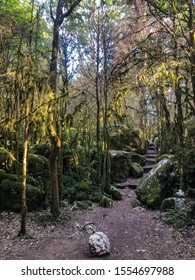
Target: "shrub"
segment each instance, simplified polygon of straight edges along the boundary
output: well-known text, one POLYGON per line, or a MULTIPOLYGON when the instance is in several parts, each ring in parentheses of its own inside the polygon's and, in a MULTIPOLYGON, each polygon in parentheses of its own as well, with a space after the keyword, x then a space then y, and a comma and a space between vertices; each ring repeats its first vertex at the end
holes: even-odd
POLYGON ((29 154, 28 163, 28 172, 30 176, 37 177, 41 177, 48 180, 49 174, 49 160, 43 156, 35 154, 29 154))
POLYGON ((13 170, 16 170, 17 165, 17 161, 13 154, 4 148, 2 147, 0 147, 0 168, 6 171, 7 172, 9 172, 13 170))
MULTIPOLYGON (((20 182, 15 181, 7 179, 5 179, 1 182, 0 187, 0 211, 7 211, 20 212, 21 210, 21 201, 22 187, 22 183, 20 182)), ((30 185, 27 185, 27 207, 29 211, 33 211, 41 208, 42 204, 42 195, 41 191, 37 188, 30 185)))
POLYGON ((51 146, 50 148, 50 144, 46 143, 40 143, 35 145, 34 145, 30 147, 30 153, 35 154, 41 155, 47 158, 49 158, 50 150, 51 146))

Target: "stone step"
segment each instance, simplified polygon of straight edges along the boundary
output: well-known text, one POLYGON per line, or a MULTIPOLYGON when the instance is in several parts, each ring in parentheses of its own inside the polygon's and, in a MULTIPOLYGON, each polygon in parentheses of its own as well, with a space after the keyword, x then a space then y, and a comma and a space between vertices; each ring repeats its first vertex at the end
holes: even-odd
POLYGON ((148 173, 153 167, 153 165, 145 165, 143 168, 145 173, 148 173))
POLYGON ((157 153, 155 152, 153 153, 147 153, 146 152, 145 157, 149 156, 152 157, 150 156, 157 157, 157 153))
POLYGON ((156 150, 156 147, 154 146, 149 146, 147 150, 156 150))
POLYGON ((154 165, 156 160, 156 158, 148 158, 150 159, 146 159, 146 165, 154 165))
POLYGON ((117 188, 122 189, 126 189, 124 188, 129 187, 129 182, 127 181, 125 182, 120 183, 116 183, 113 185, 117 188))
POLYGON ((158 154, 145 154, 146 159, 156 159, 157 155, 158 154))
POLYGON ((137 185, 136 183, 131 183, 131 184, 127 186, 131 189, 136 189, 137 185))

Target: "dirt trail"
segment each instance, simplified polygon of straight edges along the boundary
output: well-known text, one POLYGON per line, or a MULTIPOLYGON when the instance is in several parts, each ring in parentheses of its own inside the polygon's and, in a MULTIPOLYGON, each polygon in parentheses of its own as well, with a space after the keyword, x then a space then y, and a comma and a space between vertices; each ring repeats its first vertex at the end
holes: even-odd
MULTIPOLYGON (((193 227, 189 232, 182 233, 172 227, 167 225, 160 220, 158 211, 153 211, 140 207, 133 208, 130 203, 137 197, 134 190, 127 187, 121 191, 123 195, 123 200, 114 202, 112 207, 106 208, 93 207, 93 209, 84 211, 72 211, 70 219, 56 225, 51 224, 44 226, 38 222, 38 213, 29 213, 28 228, 30 233, 34 239, 13 239, 14 232, 19 222, 19 215, 14 214, 6 215, 0 215, 0 259, 44 259, 48 260, 69 259, 92 259, 89 253, 88 242, 89 235, 85 233, 82 229, 85 224, 89 222, 94 223, 98 231, 103 231, 108 235, 111 245, 111 254, 101 259, 149 259, 194 259, 195 254, 194 241, 195 232, 193 227)), ((154 163, 154 150, 151 149, 148 154, 147 159, 146 170, 147 172, 154 163)), ((138 180, 129 179, 126 185, 136 185, 138 180)))

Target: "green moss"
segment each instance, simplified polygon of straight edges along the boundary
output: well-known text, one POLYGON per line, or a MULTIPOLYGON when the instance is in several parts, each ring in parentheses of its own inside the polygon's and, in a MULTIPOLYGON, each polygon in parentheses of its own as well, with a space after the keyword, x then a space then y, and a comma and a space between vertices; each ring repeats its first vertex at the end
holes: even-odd
POLYGON ((7 172, 9 172, 13 170, 16 170, 17 162, 17 161, 13 154, 4 148, 0 147, 0 169, 2 169, 6 171, 7 172))
POLYGON ((117 151, 113 150, 115 151, 111 151, 111 181, 114 182, 124 182, 127 180, 129 173, 129 166, 131 162, 131 158, 130 153, 122 151, 117 151))
MULTIPOLYGON (((7 211, 20 212, 21 210, 21 201, 22 187, 22 183, 13 180, 5 179, 1 182, 0 187, 0 211, 7 211)), ((29 211, 33 211, 39 209, 41 209, 40 208, 42 204, 42 195, 41 191, 37 188, 27 185, 27 206, 29 211)))
POLYGON ((111 206, 112 206, 112 199, 109 198, 105 196, 104 195, 99 204, 100 207, 107 208, 111 206))
POLYGON ((166 211, 172 209, 174 209, 175 205, 175 200, 172 198, 166 198, 168 199, 164 199, 162 202, 160 209, 162 211, 166 211))
POLYGON ((123 197, 122 196, 121 192, 116 188, 112 186, 111 187, 108 192, 109 195, 111 196, 113 200, 117 200, 118 201, 122 200, 123 197))
POLYGON ((135 208, 141 205, 140 201, 136 199, 135 199, 131 201, 131 204, 132 208, 135 208))
POLYGON ((142 166, 141 166, 137 163, 134 162, 130 165, 129 174, 135 177, 140 177, 142 176, 144 171, 142 166))
POLYGON ((173 158, 173 155, 168 154, 164 154, 159 156, 156 158, 156 164, 162 160, 165 159, 173 158))
POLYGON ((47 180, 48 180, 49 176, 49 160, 43 156, 35 154, 29 154, 28 161, 28 173, 30 176, 37 177, 41 177, 47 180))
POLYGON ((40 209, 44 202, 43 201, 43 196, 41 190, 39 188, 33 187, 30 185, 28 185, 27 188, 27 205, 28 211, 34 211, 40 209))
POLYGON ((94 204, 89 200, 84 200, 82 201, 76 201, 76 205, 81 209, 86 210, 94 204))
POLYGON ((162 201, 166 198, 172 196, 172 195, 178 187, 179 182, 178 177, 176 171, 174 174, 173 170, 173 166, 171 161, 167 159, 164 159, 164 160, 160 162, 146 175, 142 178, 138 185, 136 189, 136 193, 138 197, 138 199, 149 207, 156 209, 160 208, 162 201))
POLYGON ((5 179, 1 182, 0 187, 0 211, 7 211, 20 212, 21 210, 21 198, 22 188, 22 184, 17 182, 12 181, 12 180, 5 179))
POLYGON ((41 155, 47 158, 49 158, 50 150, 51 146, 50 148, 50 144, 46 143, 41 143, 34 145, 30 147, 29 152, 32 154, 36 154, 41 155))
POLYGON ((82 191, 78 192, 75 194, 74 201, 78 201, 76 200, 80 201, 87 200, 89 199, 89 194, 87 192, 83 192, 82 191))
POLYGON ((146 160, 145 156, 138 154, 134 153, 130 153, 131 155, 132 162, 138 163, 139 165, 144 166, 146 162, 146 160))
POLYGON ((93 202, 99 203, 102 199, 102 193, 101 192, 97 190, 98 191, 93 191, 91 194, 90 192, 89 199, 93 202))

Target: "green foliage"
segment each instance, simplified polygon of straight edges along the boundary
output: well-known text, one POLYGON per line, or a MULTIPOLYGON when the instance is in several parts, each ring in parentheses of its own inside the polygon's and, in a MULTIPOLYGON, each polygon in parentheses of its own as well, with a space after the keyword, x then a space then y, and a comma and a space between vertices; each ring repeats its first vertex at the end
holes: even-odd
POLYGON ((100 207, 107 208, 112 206, 112 199, 107 197, 108 196, 103 196, 103 197, 100 202, 99 205, 100 207))
POLYGON ((92 182, 83 180, 79 182, 80 181, 75 180, 75 178, 70 174, 68 175, 64 176, 64 180, 63 180, 65 185, 64 190, 63 192, 65 197, 68 198, 69 202, 71 203, 75 201, 77 201, 90 200, 94 202, 99 202, 100 198, 101 200, 101 195, 99 189, 98 191, 97 187, 92 184, 92 182))
POLYGON ((115 131, 113 131, 110 137, 110 145, 111 149, 120 149, 125 150, 129 152, 134 151, 138 153, 143 153, 145 149, 145 143, 142 130, 135 129, 137 130, 133 130, 122 128, 115 131))
POLYGON ((86 210, 94 204, 89 200, 84 200, 82 201, 76 201, 76 204, 80 209, 85 210, 86 210))
POLYGON ((167 154, 161 154, 163 155, 159 155, 156 159, 155 162, 156 164, 162 160, 166 158, 168 159, 169 158, 173 157, 173 155, 167 154))
POLYGON ((192 206, 180 209, 171 209, 167 212, 165 213, 161 213, 161 218, 166 224, 170 224, 179 229, 183 230, 190 226, 194 225, 195 223, 195 219, 194 210, 192 206))
MULTIPOLYGON (((6 179, 4 179, 0 184, 0 211, 7 211, 20 212, 21 210, 21 201, 22 187, 22 183, 17 181, 6 179)), ((37 188, 30 185, 27 185, 27 206, 29 211, 33 211, 41 208, 42 204, 42 192, 37 188)))
POLYGON ((121 192, 116 188, 112 186, 111 186, 109 190, 108 189, 107 194, 114 200, 118 201, 122 200, 123 197, 122 196, 121 192))
POLYGON ((41 143, 34 145, 30 147, 29 152, 33 154, 37 154, 43 156, 47 158, 49 158, 50 148, 50 144, 46 143, 41 143))
POLYGON ((146 160, 145 156, 139 155, 141 154, 131 153, 131 156, 132 162, 138 163, 139 165, 144 166, 146 162, 146 160))
POLYGON ((0 147, 0 168, 6 171, 7 172, 9 172, 15 169, 16 169, 17 163, 17 161, 13 154, 4 148, 0 147))
POLYGON ((28 174, 31 176, 36 177, 34 178, 40 177, 44 179, 48 180, 49 172, 49 160, 43 156, 35 154, 29 154, 28 161, 28 174))
POLYGON ((187 190, 189 188, 195 188, 195 149, 193 148, 184 147, 179 149, 178 150, 175 156, 175 158, 179 161, 180 167, 183 170, 181 175, 182 177, 183 182, 183 186, 184 190, 187 190))

